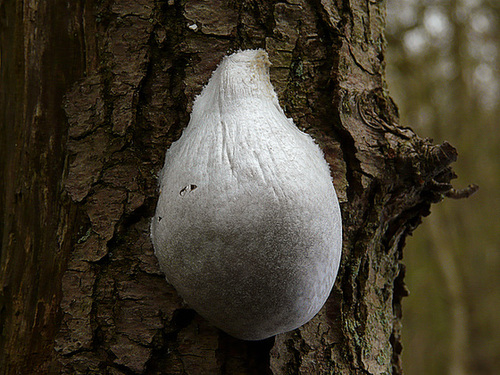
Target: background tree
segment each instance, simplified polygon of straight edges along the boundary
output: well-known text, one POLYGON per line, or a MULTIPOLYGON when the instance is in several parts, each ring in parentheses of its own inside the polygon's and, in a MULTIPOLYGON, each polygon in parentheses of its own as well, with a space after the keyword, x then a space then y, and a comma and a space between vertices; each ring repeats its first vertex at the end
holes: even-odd
POLYGON ((407 0, 388 2, 388 75, 389 85, 401 109, 403 123, 412 124, 421 134, 432 137, 440 142, 446 139, 458 147, 462 156, 457 166, 457 172, 462 181, 475 181, 481 186, 481 192, 468 201, 459 204, 449 201, 435 208, 405 252, 405 262, 408 266, 408 280, 410 296, 405 303, 403 331, 405 369, 408 374, 496 374, 500 365, 500 325, 497 318, 500 302, 499 279, 500 259, 500 241, 497 218, 499 210, 499 140, 498 124, 500 120, 500 5, 498 1, 444 0, 429 2, 407 0))
POLYGON ((1 211, 1 364, 3 373, 195 374, 310 373, 366 374, 401 373, 401 299, 406 293, 401 253, 407 236, 443 195, 459 195, 448 182, 455 176, 448 165, 457 158, 455 149, 447 143, 436 146, 397 124, 397 109, 384 88, 384 3, 373 1, 234 1, 194 0, 178 1, 128 0, 75 2, 57 1, 0 2, 1 38, 1 152, 2 160, 1 211), (265 47, 272 62, 271 77, 287 114, 320 144, 329 163, 343 211, 344 251, 340 273, 329 301, 315 319, 300 329, 260 342, 241 342, 217 330, 185 306, 159 271, 149 238, 149 223, 157 200, 156 181, 167 147, 179 136, 188 119, 192 101, 222 57, 231 49, 265 47))

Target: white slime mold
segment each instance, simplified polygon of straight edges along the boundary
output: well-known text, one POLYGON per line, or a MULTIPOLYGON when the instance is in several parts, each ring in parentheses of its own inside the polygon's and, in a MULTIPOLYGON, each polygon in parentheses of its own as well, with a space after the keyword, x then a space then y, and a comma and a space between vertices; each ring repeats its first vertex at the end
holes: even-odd
POLYGON ((191 307, 217 327, 238 338, 249 340, 259 340, 297 328, 309 321, 321 308, 328 297, 337 274, 341 255, 342 234, 340 209, 328 167, 322 152, 309 135, 302 132, 283 113, 269 78, 269 58, 264 50, 244 50, 225 57, 202 92, 195 100, 189 124, 178 141, 167 151, 165 164, 160 177, 160 195, 152 225, 152 240, 159 263, 168 280, 191 307))

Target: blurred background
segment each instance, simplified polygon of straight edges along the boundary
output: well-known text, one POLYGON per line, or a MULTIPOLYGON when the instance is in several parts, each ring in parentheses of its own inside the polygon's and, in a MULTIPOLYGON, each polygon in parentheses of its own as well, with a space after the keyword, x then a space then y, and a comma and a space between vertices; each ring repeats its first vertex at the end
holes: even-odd
POLYGON ((407 266, 406 281, 411 295, 403 300, 404 311, 403 332, 405 374, 500 374, 500 146, 500 0, 387 0, 387 78, 389 90, 400 110, 401 124, 412 127, 420 136, 432 138, 437 143, 447 140, 459 150, 459 160, 453 165, 458 177, 454 182, 455 188, 462 188, 471 183, 479 184, 480 190, 469 199, 456 201, 449 199, 432 207, 432 213, 407 241, 407 246, 404 251, 404 261, 407 266))

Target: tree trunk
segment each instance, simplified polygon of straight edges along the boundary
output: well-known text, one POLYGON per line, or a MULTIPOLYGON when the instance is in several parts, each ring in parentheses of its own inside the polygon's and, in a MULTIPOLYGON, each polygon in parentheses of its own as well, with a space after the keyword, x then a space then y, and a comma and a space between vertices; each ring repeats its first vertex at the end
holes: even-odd
POLYGON ((448 165, 456 158, 455 148, 446 143, 438 147, 397 125, 397 109, 387 94, 384 79, 384 3, 376 1, 339 1, 297 0, 285 2, 254 0, 189 0, 30 1, 0 2, 1 38, 1 133, 2 179, 0 187, 1 283, 0 316, 2 327, 0 362, 2 373, 125 374, 401 374, 401 299, 406 293, 402 260, 403 242, 435 203, 450 191, 453 173, 448 165), (271 76, 284 110, 300 128, 311 134, 326 153, 342 208, 344 239, 342 263, 332 294, 320 314, 300 329, 259 342, 236 340, 213 327, 186 306, 160 273, 149 237, 149 226, 158 194, 155 183, 167 149, 188 123, 192 102, 227 51, 265 47, 272 63, 271 76))

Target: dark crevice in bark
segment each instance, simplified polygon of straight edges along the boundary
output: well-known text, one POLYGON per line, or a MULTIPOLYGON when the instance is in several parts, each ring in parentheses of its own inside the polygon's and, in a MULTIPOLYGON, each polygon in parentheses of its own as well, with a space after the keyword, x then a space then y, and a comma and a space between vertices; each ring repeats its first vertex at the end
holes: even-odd
MULTIPOLYGON (((355 200, 363 191, 363 187, 360 180, 359 175, 362 174, 360 161, 356 158, 356 148, 355 141, 350 132, 339 126, 337 133, 340 138, 342 145, 342 151, 344 159, 347 165, 346 172, 347 192, 347 200, 351 202, 355 200)), ((334 107, 338 108, 342 108, 342 98, 336 97, 334 103, 334 107)))
POLYGON ((276 1, 250 1, 246 0, 237 2, 238 8, 238 16, 237 30, 235 39, 235 43, 240 49, 253 48, 265 48, 265 37, 272 37, 275 24, 272 10, 276 1), (253 29, 258 27, 262 28, 263 32, 257 39, 252 33, 253 29), (246 25, 248 18, 251 18, 255 23, 255 25, 246 25))

